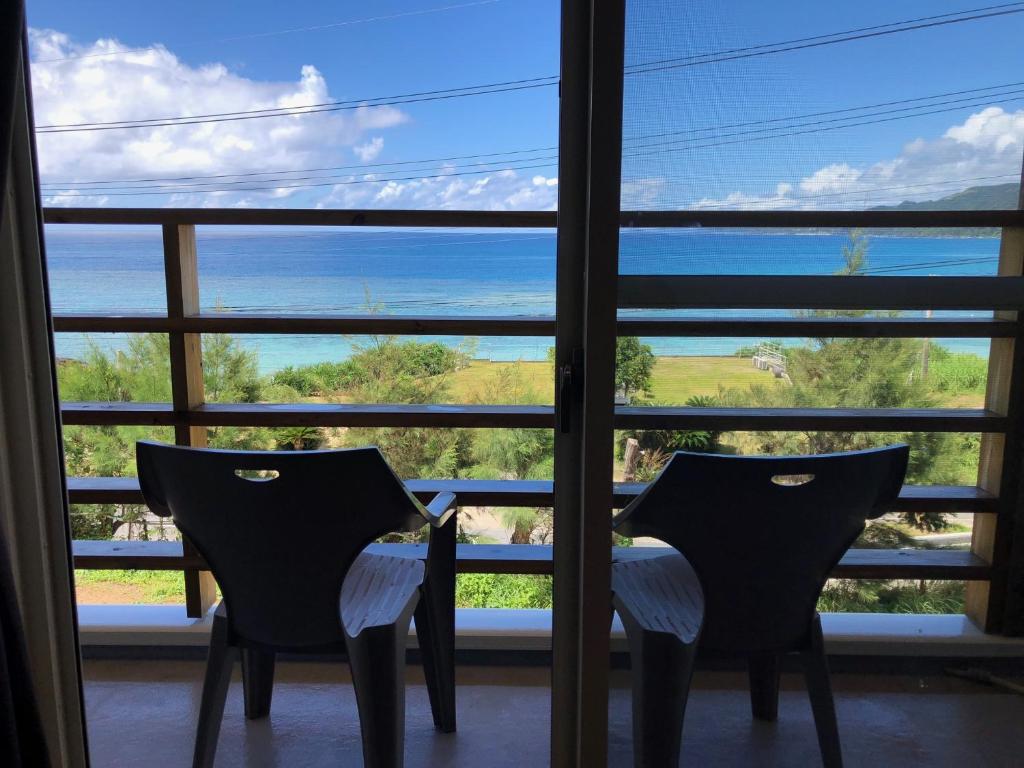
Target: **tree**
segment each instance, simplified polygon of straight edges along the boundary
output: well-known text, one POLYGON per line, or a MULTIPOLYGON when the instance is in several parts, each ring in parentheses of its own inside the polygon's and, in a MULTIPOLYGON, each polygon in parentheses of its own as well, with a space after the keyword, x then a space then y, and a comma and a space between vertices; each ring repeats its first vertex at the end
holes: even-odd
POLYGON ((850 230, 848 243, 843 246, 841 253, 845 264, 835 274, 850 276, 863 274, 866 268, 869 243, 868 236, 860 229, 850 230))
MULTIPOLYGON (((445 402, 450 396, 449 374, 465 363, 464 353, 435 342, 402 341, 392 336, 370 338, 370 342, 356 347, 355 353, 348 361, 351 365, 351 385, 342 395, 356 403, 425 404, 445 402)), ((455 477, 466 465, 470 439, 465 430, 410 427, 388 428, 351 428, 344 437, 347 445, 377 445, 400 477, 455 477)))
POLYGON ((616 366, 615 379, 616 389, 624 394, 627 398, 636 393, 645 393, 650 390, 652 374, 655 362, 655 357, 651 347, 646 344, 641 343, 637 337, 618 337, 616 345, 616 366))
MULTIPOLYGON (((473 442, 471 452, 473 464, 469 470, 470 476, 482 479, 550 479, 553 475, 553 432, 549 429, 489 429, 478 431, 473 442)), ((536 404, 544 401, 527 382, 519 362, 499 370, 472 399, 477 403, 536 404)), ((539 529, 546 525, 548 512, 541 508, 507 508, 501 510, 500 516, 504 525, 512 530, 510 542, 514 544, 530 544, 539 529)))
MULTIPOLYGON (((66 401, 120 401, 169 402, 171 398, 169 349, 167 336, 163 334, 134 334, 129 336, 126 350, 107 353, 94 344, 89 344, 82 361, 65 361, 58 367, 58 381, 61 398, 66 401)), ((67 465, 70 474, 121 477, 135 475, 135 443, 142 438, 173 442, 172 429, 135 426, 86 427, 68 425, 64 430, 67 465)), ((204 381, 208 400, 224 402, 253 402, 265 398, 288 403, 298 398, 298 394, 290 388, 277 385, 267 390, 258 375, 256 353, 245 350, 231 336, 209 336, 204 339, 203 357, 204 381)), ((145 508, 138 505, 76 505, 72 518, 72 533, 75 538, 109 538, 126 525, 130 537, 146 538, 151 534, 145 520, 145 508)), ((322 436, 319 430, 218 427, 208 429, 209 444, 214 447, 249 449, 312 447, 320 444, 322 436)))
MULTIPOLYGON (((807 346, 787 348, 787 371, 792 386, 753 386, 747 391, 731 390, 721 395, 727 404, 773 407, 930 408, 939 402, 920 372, 921 344, 918 340, 895 338, 817 338, 807 346)), ((906 480, 921 484, 971 484, 972 461, 965 457, 978 454, 969 437, 945 433, 783 432, 756 432, 732 437, 744 453, 823 453, 863 449, 894 442, 907 442, 912 450, 906 480)), ((854 276, 864 273, 867 268, 867 237, 855 230, 843 250, 844 265, 836 274, 854 276)), ((905 514, 906 521, 925 530, 945 527, 945 517, 937 513, 905 514)), ((867 311, 815 311, 816 316, 867 316, 867 311)))
POLYGON ((210 334, 203 337, 203 371, 205 398, 208 402, 252 403, 260 399, 264 385, 258 375, 258 360, 257 353, 243 349, 233 337, 223 334, 210 334))

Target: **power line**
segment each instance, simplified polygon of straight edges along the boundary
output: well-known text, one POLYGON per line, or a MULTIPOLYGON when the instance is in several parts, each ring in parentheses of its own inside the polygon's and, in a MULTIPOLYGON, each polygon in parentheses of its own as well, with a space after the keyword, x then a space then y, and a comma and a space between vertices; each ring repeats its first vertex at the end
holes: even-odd
MULTIPOLYGON (((469 96, 554 86, 559 80, 557 75, 542 77, 384 97, 323 103, 291 108, 273 108, 213 114, 74 124, 59 124, 39 126, 36 133, 59 133, 184 125, 309 114, 359 108, 363 106, 383 106, 458 98, 469 96)), ((628 68, 626 74, 636 74, 719 62, 834 44, 848 41, 1024 12, 1024 1, 928 17, 924 17, 832 34, 699 55, 696 60, 669 59, 638 64, 628 68), (897 28, 880 31, 887 26, 897 28)))
MULTIPOLYGON (((122 196, 141 195, 196 194, 223 192, 269 192, 284 188, 304 188, 328 186, 346 186, 356 184, 379 184, 391 181, 403 181, 433 179, 442 179, 454 176, 476 175, 504 170, 523 170, 551 166, 549 165, 496 169, 492 171, 476 171, 385 179, 355 180, 317 184, 299 184, 287 186, 278 185, 231 190, 223 189, 198 190, 178 188, 160 192, 113 192, 106 190, 83 191, 77 190, 66 193, 43 193, 51 196, 74 197, 110 195, 122 196)), ((829 197, 853 195, 858 196, 873 192, 942 187, 968 182, 1009 178, 1017 178, 1017 174, 1009 174, 973 177, 933 182, 923 182, 916 184, 882 187, 875 187, 820 194, 803 198, 794 198, 792 202, 812 201, 822 197, 829 197)), ((719 208, 730 207, 726 202, 720 204, 700 206, 702 208, 719 208)))
MULTIPOLYGON (((353 180, 347 176, 337 177, 318 177, 252 178, 243 181, 225 182, 200 182, 188 184, 160 185, 145 187, 130 187, 127 182, 110 182, 113 187, 129 191, 113 193, 110 189, 98 190, 94 189, 83 192, 77 188, 88 184, 75 184, 74 194, 79 195, 101 193, 129 196, 133 194, 169 194, 173 193, 192 194, 207 192, 222 192, 233 191, 222 187, 227 186, 239 187, 235 190, 244 192, 331 186, 344 186, 356 183, 385 183, 389 181, 405 181, 452 176, 461 176, 515 170, 524 170, 551 167, 553 163, 535 164, 542 160, 556 160, 557 154, 547 157, 527 157, 514 162, 518 165, 496 168, 491 166, 507 163, 507 160, 496 160, 457 166, 449 172, 424 175, 353 180), (483 167, 481 171, 457 171, 459 167, 483 167), (317 181, 313 184, 284 183, 280 182, 317 181), (219 184, 220 189, 199 189, 196 187, 210 187, 219 184), (160 189, 160 192, 143 192, 147 189, 160 189), (258 184, 262 186, 240 186, 244 184, 258 184)), ((683 149, 695 149, 825 131, 871 124, 961 109, 964 105, 959 103, 973 99, 954 100, 959 106, 945 109, 929 109, 925 111, 871 120, 859 119, 873 115, 855 115, 849 118, 841 118, 843 125, 827 125, 837 120, 818 121, 764 130, 746 131, 739 134, 726 134, 717 138, 745 134, 744 140, 718 141, 692 146, 659 151, 679 152, 683 149), (794 132, 789 128, 804 128, 794 132), (752 136, 748 134, 762 134, 752 136)), ((664 146, 704 140, 704 138, 640 145, 634 149, 641 150, 664 146)), ((536 154, 545 148, 538 148, 534 150, 515 150, 509 153, 488 153, 480 156, 504 157, 514 153, 536 154)), ((635 152, 623 155, 625 158, 646 157, 654 152, 635 152)), ((897 109, 873 114, 877 116, 907 110, 897 109)), ((395 165, 424 163, 429 161, 404 161, 395 165)), ((914 110, 936 106, 936 104, 919 104, 914 110)), ((982 96, 987 99, 1002 95, 989 93, 982 96)), ((269 171, 251 175, 268 176, 269 171)), ((976 90, 992 90, 999 85, 976 90)), ((908 99, 903 102, 918 101, 922 99, 908 99)), ((223 173, 220 178, 232 176, 223 173)), ((850 111, 856 108, 832 112, 850 111)), ((198 177, 181 177, 186 178, 202 178, 198 177)), ((952 102, 937 102, 943 104, 952 102)))
MULTIPOLYGON (((272 189, 298 187, 305 185, 291 185, 283 187, 277 182, 318 181, 328 181, 332 179, 350 179, 354 176, 350 174, 326 176, 286 177, 263 179, 247 179, 235 181, 217 181, 176 184, 163 184, 132 186, 117 185, 105 188, 136 190, 164 189, 170 192, 181 190, 196 192, 206 191, 195 187, 217 186, 221 187, 248 184, 270 184, 259 189, 272 189)), ((510 162, 523 163, 531 163, 544 160, 556 161, 537 165, 508 165, 506 161, 494 161, 487 163, 473 163, 452 167, 450 171, 480 166, 504 166, 484 168, 471 172, 482 174, 513 170, 553 167, 557 161, 557 154, 546 157, 535 157, 510 162)), ((447 170, 416 177, 402 177, 402 179, 443 177, 455 174, 447 170)), ((381 176, 380 178, 365 178, 361 180, 367 183, 397 180, 392 177, 381 176)), ((412 171, 426 171, 428 168, 412 169, 412 171)), ((87 185, 75 185, 76 189, 87 185)), ((402 173, 398 170, 387 173, 402 173)), ((67 189, 70 187, 58 187, 58 189, 67 189)), ((215 191, 228 191, 223 188, 215 191)))
MULTIPOLYGON (((832 125, 828 130, 874 123, 863 118, 887 115, 915 110, 914 114, 899 115, 901 119, 951 110, 919 111, 942 105, 957 104, 955 109, 982 105, 962 103, 984 98, 984 103, 1002 96, 1013 96, 1024 92, 1019 90, 991 93, 991 91, 1013 87, 1024 83, 1013 83, 1004 85, 984 87, 874 104, 778 118, 690 129, 683 131, 632 137, 629 141, 635 141, 689 133, 704 133, 729 128, 791 122, 808 117, 856 112, 881 106, 916 103, 914 107, 906 107, 840 118, 725 134, 716 137, 708 136, 626 147, 627 151, 753 134, 755 140, 790 135, 778 132, 794 129, 842 122, 844 125, 832 125), (919 102, 966 93, 978 94, 972 97, 923 104, 919 102)), ((531 162, 556 159, 558 154, 545 156, 540 153, 558 151, 556 146, 508 151, 380 163, 334 166, 288 170, 173 177, 153 177, 140 179, 46 182, 43 186, 64 189, 107 185, 125 188, 148 182, 196 182, 191 184, 174 185, 179 187, 210 186, 205 180, 243 179, 240 181, 222 181, 218 183, 230 185, 246 183, 323 179, 344 177, 294 177, 298 173, 318 173, 342 170, 369 172, 395 173, 382 169, 467 159, 502 158, 498 160, 461 165, 454 168, 492 165, 511 162, 531 162), (517 155, 532 155, 519 160, 511 159, 517 155)), ((634 152, 623 156, 627 158, 650 156, 649 152, 634 152)), ((414 168, 422 172, 428 168, 414 168)), ((715 143, 706 146, 719 146, 715 143)))
POLYGON ((554 167, 552 162, 536 165, 532 165, 509 168, 433 174, 425 176, 414 176, 380 179, 360 179, 341 181, 331 181, 320 183, 307 183, 291 185, 274 184, 270 186, 232 189, 219 189, 197 190, 177 188, 168 191, 116 192, 101 191, 95 192, 53 192, 51 196, 71 197, 104 195, 111 196, 160 195, 179 193, 186 194, 224 192, 274 191, 281 189, 308 188, 330 186, 344 186, 375 183, 379 184, 394 181, 410 181, 430 179, 442 179, 453 177, 491 173, 498 173, 504 170, 528 170, 554 167))
MULTIPOLYGON (((800 115, 743 122, 703 128, 695 128, 624 138, 623 142, 637 141, 645 139, 704 132, 715 130, 738 128, 833 115, 912 103, 968 94, 977 94, 971 98, 994 98, 1000 94, 983 94, 982 91, 996 91, 1024 86, 1024 81, 1007 84, 948 92, 919 97, 904 99, 846 108, 809 113, 800 115)), ((921 105, 920 108, 926 108, 933 105, 921 105)), ((850 119, 855 119, 859 116, 851 116, 850 119)))
MULTIPOLYGON (((664 149, 659 152, 636 153, 631 155, 623 155, 623 158, 643 157, 655 154, 693 150, 781 138, 824 132, 842 129, 890 122, 929 115, 946 113, 963 109, 965 105, 921 112, 909 115, 900 115, 873 120, 820 127, 816 127, 785 133, 774 133, 731 140, 664 149)), ((640 145, 640 149, 684 143, 683 140, 658 144, 640 145)), ((1016 97, 1006 101, 1020 101, 1023 97, 1016 97)), ((805 125, 814 125, 812 122, 805 125)))
MULTIPOLYGON (((115 180, 85 180, 45 182, 43 186, 84 186, 115 184, 120 185, 148 182, 168 182, 247 177, 346 170, 363 171, 387 167, 414 165, 441 162, 557 151, 557 145, 527 149, 520 149, 500 152, 440 157, 403 161, 282 170, 172 177, 156 177, 115 180)), ((669 136, 708 132, 720 130, 795 121, 814 117, 857 112, 869 109, 913 103, 966 94, 977 94, 976 98, 994 98, 1002 94, 981 94, 985 92, 1024 86, 1024 81, 1006 84, 947 92, 925 96, 791 116, 650 134, 625 138, 624 143, 669 136)), ((864 116, 851 116, 850 120, 864 116)), ((922 108, 935 105, 921 105, 922 108)))
POLYGON ((764 44, 736 48, 640 63, 633 65, 626 65, 626 69, 700 59, 759 50, 794 44, 824 40, 839 36, 879 30, 902 25, 949 18, 966 14, 1018 7, 1024 5, 1021 1, 999 5, 970 9, 943 14, 847 30, 839 32, 764 44))
POLYGON ((1019 101, 1024 93, 1024 89, 997 94, 981 96, 889 110, 880 111, 847 117, 813 121, 770 128, 755 129, 721 134, 717 136, 706 136, 636 145, 635 149, 670 146, 708 140, 730 138, 740 136, 752 136, 756 139, 770 138, 776 135, 798 135, 797 133, 777 134, 773 132, 816 126, 832 126, 821 130, 827 130, 864 125, 955 111, 962 109, 988 105, 993 97, 1004 97, 999 100, 1004 103, 1019 101), (879 117, 897 115, 886 120, 863 120, 865 118, 879 117), (929 109, 933 107, 947 106, 951 104, 958 105, 944 109, 929 109), (928 110, 904 114, 897 114, 911 110, 928 110), (849 122, 861 119, 864 122, 849 122))
POLYGON ((629 66, 627 74, 640 74, 757 57, 813 48, 911 31, 1015 14, 1024 12, 1024 2, 1006 4, 973 9, 937 16, 919 18, 825 35, 720 52, 642 63, 629 66))
POLYGON ((446 100, 464 97, 533 89, 558 85, 558 77, 553 78, 536 78, 477 86, 423 92, 398 96, 324 103, 297 107, 278 108, 229 113, 217 113, 207 116, 191 116, 167 118, 155 118, 133 121, 118 121, 76 124, 38 126, 36 134, 87 132, 139 128, 146 128, 204 124, 276 117, 298 116, 377 107, 446 100))
MULTIPOLYGON (((213 189, 193 189, 199 184, 171 186, 167 191, 112 192, 101 190, 64 193, 64 196, 91 196, 97 193, 120 196, 166 194, 177 192, 188 194, 208 192, 251 191, 270 191, 278 189, 310 188, 328 186, 343 186, 368 183, 385 183, 389 181, 406 181, 501 172, 508 170, 528 170, 552 167, 553 163, 543 163, 536 165, 527 165, 471 171, 453 172, 415 176, 339 181, 324 181, 319 183, 281 184, 273 179, 253 179, 252 184, 262 183, 270 185, 259 187, 239 187, 234 190, 221 188, 213 189)), ((623 159, 629 159, 699 149, 808 134, 889 122, 914 117, 953 111, 964 108, 960 105, 908 115, 900 115, 837 125, 820 125, 821 121, 803 124, 803 130, 770 133, 688 146, 624 154, 623 159)), ((641 150, 683 143, 684 139, 672 142, 664 142, 637 146, 641 150)), ((531 163, 542 158, 527 158, 520 162, 531 163)), ((1017 101, 1024 97, 1018 97, 1010 100, 1017 101)))
POLYGON ((423 164, 468 159, 475 159, 522 154, 531 154, 558 150, 557 145, 530 149, 511 150, 506 152, 480 153, 476 154, 370 164, 362 164, 286 170, 204 175, 200 176, 162 177, 122 180, 76 181, 64 182, 47 182, 42 186, 63 185, 91 185, 145 182, 178 181, 246 177, 261 175, 275 175, 295 173, 309 173, 321 171, 350 170, 363 170, 394 166, 402 166, 414 164, 423 164))
POLYGON ((897 265, 889 267, 870 268, 863 271, 868 274, 877 274, 908 271, 955 266, 965 266, 977 264, 997 264, 999 260, 997 256, 988 257, 966 258, 941 260, 937 261, 905 265, 897 265))
MULTIPOLYGON (((176 48, 187 47, 262 38, 348 26, 418 16, 447 11, 493 4, 502 0, 479 0, 479 1, 392 14, 291 29, 249 34, 202 41, 196 41, 176 44, 176 48)), ((139 48, 49 59, 39 59, 32 63, 56 63, 83 59, 109 57, 159 50, 164 46, 153 45, 139 48)))
MULTIPOLYGON (((136 123, 165 122, 206 118, 240 116, 273 113, 264 116, 285 116, 296 114, 294 110, 313 110, 324 107, 341 106, 377 106, 369 103, 384 100, 394 100, 451 93, 455 92, 523 84, 538 83, 558 78, 550 77, 538 77, 479 85, 393 95, 384 97, 374 97, 324 102, 292 107, 265 108, 253 110, 203 114, 183 117, 167 117, 132 120, 38 126, 37 129, 51 129, 96 126, 109 126, 136 123)), ((540 85, 555 84, 545 82, 540 85)))

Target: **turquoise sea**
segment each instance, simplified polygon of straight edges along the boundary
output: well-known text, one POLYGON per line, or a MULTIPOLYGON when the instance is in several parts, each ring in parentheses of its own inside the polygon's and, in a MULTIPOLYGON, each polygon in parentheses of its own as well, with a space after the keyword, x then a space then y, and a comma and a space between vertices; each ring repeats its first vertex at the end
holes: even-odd
MULTIPOLYGON (((328 312, 439 315, 551 315, 555 308, 555 237, 552 232, 495 230, 484 232, 412 230, 381 231, 277 228, 199 228, 198 236, 201 302, 205 310, 303 314, 328 312)), ((52 302, 56 312, 158 312, 166 311, 160 228, 48 225, 46 232, 52 302)), ((840 267, 847 234, 804 234, 686 229, 622 231, 619 270, 621 274, 830 274, 840 267)), ((1000 246, 996 238, 869 236, 868 273, 886 275, 994 275, 1000 246)), ((348 356, 358 337, 246 335, 242 343, 258 352, 261 372, 348 356)), ((552 338, 475 339, 476 357, 495 360, 544 359, 552 338)), ((763 339, 658 339, 648 339, 658 355, 724 355, 763 339)), ((57 356, 79 358, 90 341, 108 350, 124 347, 124 334, 57 334, 57 356)), ((951 339, 938 342, 951 348, 987 356, 988 339, 951 339)), ((466 343, 462 338, 442 337, 446 344, 466 343)))

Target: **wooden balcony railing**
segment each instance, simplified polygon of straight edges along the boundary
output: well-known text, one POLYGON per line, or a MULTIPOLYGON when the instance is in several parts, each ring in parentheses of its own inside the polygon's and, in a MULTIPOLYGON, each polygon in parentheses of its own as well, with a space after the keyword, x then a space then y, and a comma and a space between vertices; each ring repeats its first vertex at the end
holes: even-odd
MULTIPOLYGON (((979 478, 976 486, 905 486, 899 499, 901 511, 975 513, 972 551, 916 550, 852 550, 833 574, 845 578, 951 579, 968 581, 968 613, 989 632, 1001 629, 1011 569, 1024 567, 1011 559, 1014 519, 1020 516, 1021 398, 1024 393, 1024 324, 1017 314, 1024 304, 1024 211, 753 212, 720 211, 622 212, 623 227, 845 228, 996 227, 1003 229, 998 277, 621 276, 618 303, 625 309, 993 309, 993 318, 817 317, 621 317, 619 335, 681 337, 820 337, 992 338, 985 408, 930 409, 617 407, 615 427, 646 429, 982 432, 979 478)), ((205 445, 207 426, 248 426, 554 428, 552 407, 482 405, 225 404, 204 402, 201 362, 201 334, 368 334, 510 336, 553 336, 554 317, 471 317, 320 314, 303 316, 202 312, 199 305, 195 225, 554 228, 557 215, 548 212, 368 211, 175 209, 50 209, 44 210, 47 224, 150 224, 162 226, 168 310, 165 314, 59 314, 53 318, 56 332, 160 332, 170 336, 172 403, 63 403, 61 416, 66 424, 173 426, 178 444, 205 445)), ((214 586, 201 558, 187 542, 75 541, 74 556, 77 568, 184 570, 185 576, 188 615, 201 615, 214 599, 214 586)), ((453 490, 465 506, 550 506, 554 500, 550 481, 414 480, 409 485, 424 499, 441 490, 453 490)), ((551 548, 541 546, 464 545, 457 552, 462 572, 551 573, 551 548)), ((130 478, 70 478, 70 503, 142 503, 136 480, 130 478)), ((626 504, 642 487, 618 485, 615 504, 626 504)), ((619 557, 650 557, 657 549, 619 549, 619 557)), ((420 555, 419 545, 377 545, 412 556, 420 555)))

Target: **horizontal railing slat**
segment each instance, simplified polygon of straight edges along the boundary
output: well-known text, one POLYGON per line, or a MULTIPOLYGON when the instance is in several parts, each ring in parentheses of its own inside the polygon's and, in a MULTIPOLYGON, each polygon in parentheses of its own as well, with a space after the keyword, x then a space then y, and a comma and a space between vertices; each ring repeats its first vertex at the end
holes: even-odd
POLYGON ((990 338, 1013 337, 1016 325, 1009 321, 990 318, 956 318, 864 317, 850 318, 794 317, 764 318, 727 316, 715 317, 651 318, 630 317, 618 319, 618 332, 619 336, 664 337, 752 337, 775 338, 990 338))
POLYGON ((928 228, 983 227, 996 228, 1024 226, 1024 211, 1015 210, 943 211, 860 211, 822 210, 814 211, 666 210, 662 211, 623 211, 620 218, 622 226, 653 228, 667 227, 776 228, 841 229, 850 228, 928 228))
MULTIPOLYGON (((931 579, 981 580, 989 578, 990 568, 985 561, 970 552, 950 550, 873 550, 853 549, 846 554, 831 575, 836 578, 896 579, 900 578, 931 579)), ((187 568, 206 568, 205 564, 199 555, 184 556, 180 542, 158 541, 76 541, 72 543, 75 567, 85 569, 177 570, 187 568)), ((512 545, 460 544, 457 548, 457 570, 462 573, 501 573, 550 575, 552 571, 552 548, 544 545, 512 545)), ((367 550, 379 553, 421 559, 426 556, 426 544, 372 544, 367 550)), ((661 556, 673 552, 665 547, 614 548, 613 558, 623 560, 661 556)))
POLYGON ((551 428, 554 423, 553 408, 549 406, 479 405, 383 405, 304 403, 267 404, 261 403, 237 404, 204 404, 187 411, 175 412, 170 404, 123 402, 101 403, 64 403, 61 407, 63 422, 69 425, 89 425, 93 426, 119 424, 162 426, 182 425, 197 426, 257 426, 272 427, 295 426, 350 427, 525 428, 551 428))
POLYGON ((555 228, 557 219, 554 211, 506 211, 502 212, 446 210, 369 210, 315 209, 145 208, 44 208, 44 222, 51 224, 142 224, 286 226, 384 227, 461 228, 555 228))
MULTIPOLYGON (((537 480, 416 479, 405 482, 421 501, 427 502, 438 493, 449 491, 455 493, 461 506, 551 506, 554 502, 552 481, 537 480)), ((929 512, 963 512, 992 513, 997 511, 997 499, 993 494, 976 486, 905 485, 900 492, 898 511, 929 512)), ((67 480, 71 504, 86 504, 143 503, 137 479, 133 477, 72 477, 67 480)), ((637 483, 617 483, 614 487, 614 504, 621 508, 643 491, 645 485, 637 483)))
MULTIPOLYGON (((551 337, 556 329, 553 316, 405 316, 326 314, 304 315, 276 315, 228 312, 214 312, 181 318, 171 318, 158 314, 124 314, 120 313, 80 314, 58 313, 53 318, 55 332, 122 332, 268 334, 359 334, 521 336, 551 337)), ((736 336, 809 338, 992 338, 1013 336, 1016 328, 1012 322, 993 318, 941 318, 869 317, 845 318, 801 317, 760 318, 726 316, 673 318, 629 317, 619 319, 617 331, 620 336, 669 337, 725 337, 736 336)))
POLYGON ((120 425, 172 426, 178 423, 184 423, 184 413, 179 419, 170 403, 112 402, 81 402, 79 403, 61 403, 60 409, 63 424, 93 426, 120 425))
POLYGON ((306 426, 484 428, 551 428, 554 423, 553 407, 546 406, 498 405, 379 405, 345 404, 260 404, 246 405, 224 404, 207 404, 188 411, 189 424, 201 426, 306 426))
POLYGON ((621 406, 615 409, 615 427, 621 429, 685 429, 723 431, 770 430, 787 431, 903 431, 998 432, 1007 429, 1006 417, 982 409, 838 408, 720 408, 621 406))
MULTIPOLYGON (((74 402, 61 404, 62 421, 67 425, 230 426, 264 426, 495 428, 553 428, 554 412, 553 406, 491 405, 386 405, 307 403, 265 404, 207 404, 177 413, 170 404, 127 402, 74 402)), ((789 431, 897 431, 998 432, 1006 430, 1007 418, 984 409, 775 408, 619 407, 615 411, 616 429, 703 429, 719 431, 768 430, 789 431)))
POLYGON ((405 335, 554 336, 556 320, 551 316, 415 316, 331 314, 290 315, 225 312, 213 312, 181 318, 169 318, 165 315, 151 314, 55 314, 54 329, 58 332, 160 332, 250 334, 368 334, 405 335))
POLYGON ((75 568, 95 569, 180 570, 187 568, 209 569, 201 556, 196 553, 185 557, 181 541, 91 540, 73 540, 72 545, 75 568))
MULTIPOLYGON (((49 207, 44 209, 45 223, 113 224, 280 225, 307 226, 444 227, 524 227, 555 228, 558 215, 552 211, 513 211, 367 210, 296 209, 82 208, 49 207)), ((685 210, 681 211, 621 211, 620 222, 623 227, 812 228, 863 228, 1008 227, 1024 226, 1024 212, 1012 210, 961 211, 770 211, 685 210)))
MULTIPOLYGON (((985 580, 990 577, 991 568, 989 563, 969 551, 957 550, 901 549, 849 549, 829 576, 836 578, 887 579, 985 580)), ((628 547, 614 549, 614 556, 621 560, 637 559, 668 554, 674 551, 666 547, 628 547)))
POLYGON ((638 309, 721 309, 894 310, 1016 310, 1024 307, 1024 277, 966 276, 900 276, 896 277, 815 275, 621 275, 618 286, 619 308, 638 309))

